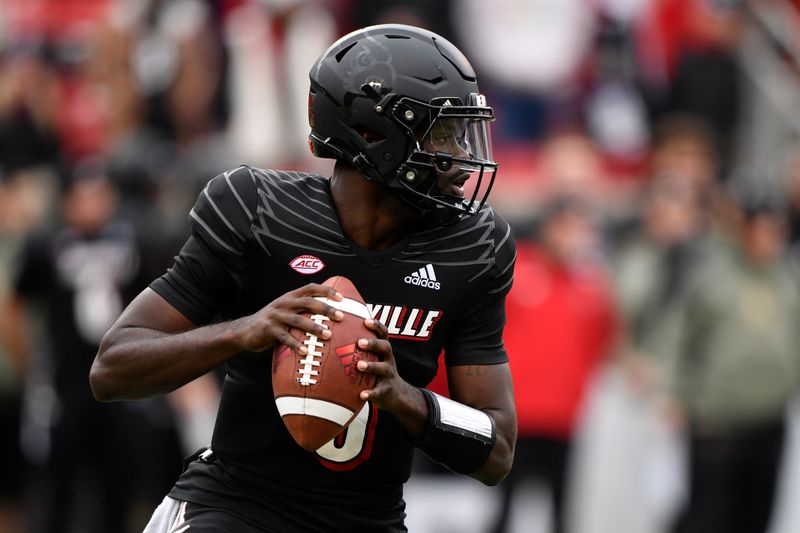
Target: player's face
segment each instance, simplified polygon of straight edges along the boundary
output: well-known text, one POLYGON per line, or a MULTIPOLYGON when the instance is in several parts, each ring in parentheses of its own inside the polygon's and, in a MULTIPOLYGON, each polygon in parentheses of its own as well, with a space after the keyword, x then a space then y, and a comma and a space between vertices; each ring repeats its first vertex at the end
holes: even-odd
POLYGON ((425 138, 423 142, 425 149, 431 152, 443 152, 455 157, 466 159, 470 159, 470 149, 466 134, 466 120, 455 118, 439 118, 434 122, 425 138))
MULTIPOLYGON (((471 160, 470 148, 466 133, 466 119, 438 119, 432 126, 422 143, 424 150, 432 154, 443 153, 461 160, 471 160)), ((476 169, 455 161, 447 171, 437 167, 437 187, 443 194, 464 198, 464 186, 471 174, 476 169)))

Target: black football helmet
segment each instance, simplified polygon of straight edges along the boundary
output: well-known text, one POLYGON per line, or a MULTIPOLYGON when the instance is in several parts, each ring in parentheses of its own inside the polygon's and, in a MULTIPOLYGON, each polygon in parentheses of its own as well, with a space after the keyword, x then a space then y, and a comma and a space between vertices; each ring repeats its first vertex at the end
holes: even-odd
POLYGON ((315 156, 344 160, 359 169, 366 178, 379 182, 416 209, 433 225, 447 225, 480 210, 490 193, 498 166, 492 159, 489 123, 494 120, 494 113, 478 90, 475 72, 466 58, 453 44, 433 32, 407 25, 387 24, 364 28, 344 36, 324 52, 311 68, 309 102, 310 146, 315 156), (462 185, 472 173, 477 173, 477 182, 470 200, 465 200, 462 185))

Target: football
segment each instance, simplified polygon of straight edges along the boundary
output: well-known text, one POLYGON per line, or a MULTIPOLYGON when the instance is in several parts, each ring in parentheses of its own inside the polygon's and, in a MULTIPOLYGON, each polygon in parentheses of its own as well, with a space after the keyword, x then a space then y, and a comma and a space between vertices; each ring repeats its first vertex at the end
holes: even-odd
POLYGON ((316 451, 343 431, 357 415, 366 402, 359 397, 361 391, 375 386, 376 377, 360 372, 356 366, 359 360, 378 361, 376 354, 360 350, 356 344, 359 338, 375 338, 376 334, 365 326, 364 319, 371 317, 363 299, 351 281, 343 276, 334 276, 325 281, 324 285, 331 286, 345 297, 341 302, 318 298, 344 312, 344 320, 336 322, 323 315, 305 315, 331 330, 332 335, 328 340, 294 329, 289 332, 309 349, 305 356, 298 355, 285 345, 278 345, 273 352, 272 381, 276 406, 291 436, 305 450, 316 451))

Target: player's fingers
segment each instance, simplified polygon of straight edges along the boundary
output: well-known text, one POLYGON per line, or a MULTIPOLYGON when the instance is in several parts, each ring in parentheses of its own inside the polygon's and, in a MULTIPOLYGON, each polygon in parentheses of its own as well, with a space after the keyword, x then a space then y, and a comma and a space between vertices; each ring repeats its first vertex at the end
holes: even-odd
POLYGON ((374 375, 381 378, 389 378, 394 377, 395 373, 394 367, 388 363, 382 362, 370 362, 362 360, 357 363, 357 369, 364 373, 374 375))
POLYGON ((292 327, 304 332, 320 337, 324 339, 329 339, 332 335, 329 327, 323 320, 319 323, 304 316, 298 314, 294 314, 289 317, 289 322, 292 327))
POLYGON ((365 400, 370 400, 376 405, 381 403, 380 400, 391 393, 391 386, 388 381, 381 380, 371 389, 364 390, 359 395, 360 399, 365 400))
POLYGON ((387 340, 381 339, 362 339, 364 338, 358 340, 358 347, 363 350, 371 352, 377 355, 381 361, 393 362, 394 358, 393 357, 391 345, 387 340))
POLYGON ((374 400, 378 395, 376 389, 369 389, 367 390, 363 390, 359 395, 360 399, 365 401, 370 399, 374 400))
POLYGON ((310 296, 297 298, 295 310, 298 312, 308 312, 314 315, 323 315, 333 320, 340 321, 344 318, 343 312, 324 302, 310 296))
POLYGON ((375 332, 377 336, 381 339, 388 339, 388 330, 385 325, 378 321, 371 318, 365 320, 365 324, 367 328, 375 332))
POLYGON ((315 297, 319 296, 328 298, 336 301, 340 301, 343 299, 343 295, 330 286, 313 283, 310 283, 291 292, 297 297, 307 297, 305 296, 315 297))
POLYGON ((289 348, 298 353, 304 354, 307 353, 307 347, 299 341, 287 330, 280 330, 274 337, 278 343, 288 346, 289 348))

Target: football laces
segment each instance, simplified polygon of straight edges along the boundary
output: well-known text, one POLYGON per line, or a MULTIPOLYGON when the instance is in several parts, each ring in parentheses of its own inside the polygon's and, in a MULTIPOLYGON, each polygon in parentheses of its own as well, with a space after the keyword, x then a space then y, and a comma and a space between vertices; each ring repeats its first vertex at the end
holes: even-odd
MULTIPOLYGON (((325 344, 314 334, 310 332, 306 332, 306 339, 302 342, 307 348, 307 352, 304 358, 299 360, 300 367, 298 373, 302 376, 296 379, 303 386, 310 386, 318 383, 318 380, 314 377, 319 375, 319 371, 315 369, 320 366, 321 362, 316 359, 324 355, 319 351, 325 344)), ((309 318, 317 324, 329 329, 325 322, 329 321, 329 317, 322 315, 313 315, 309 318)))

